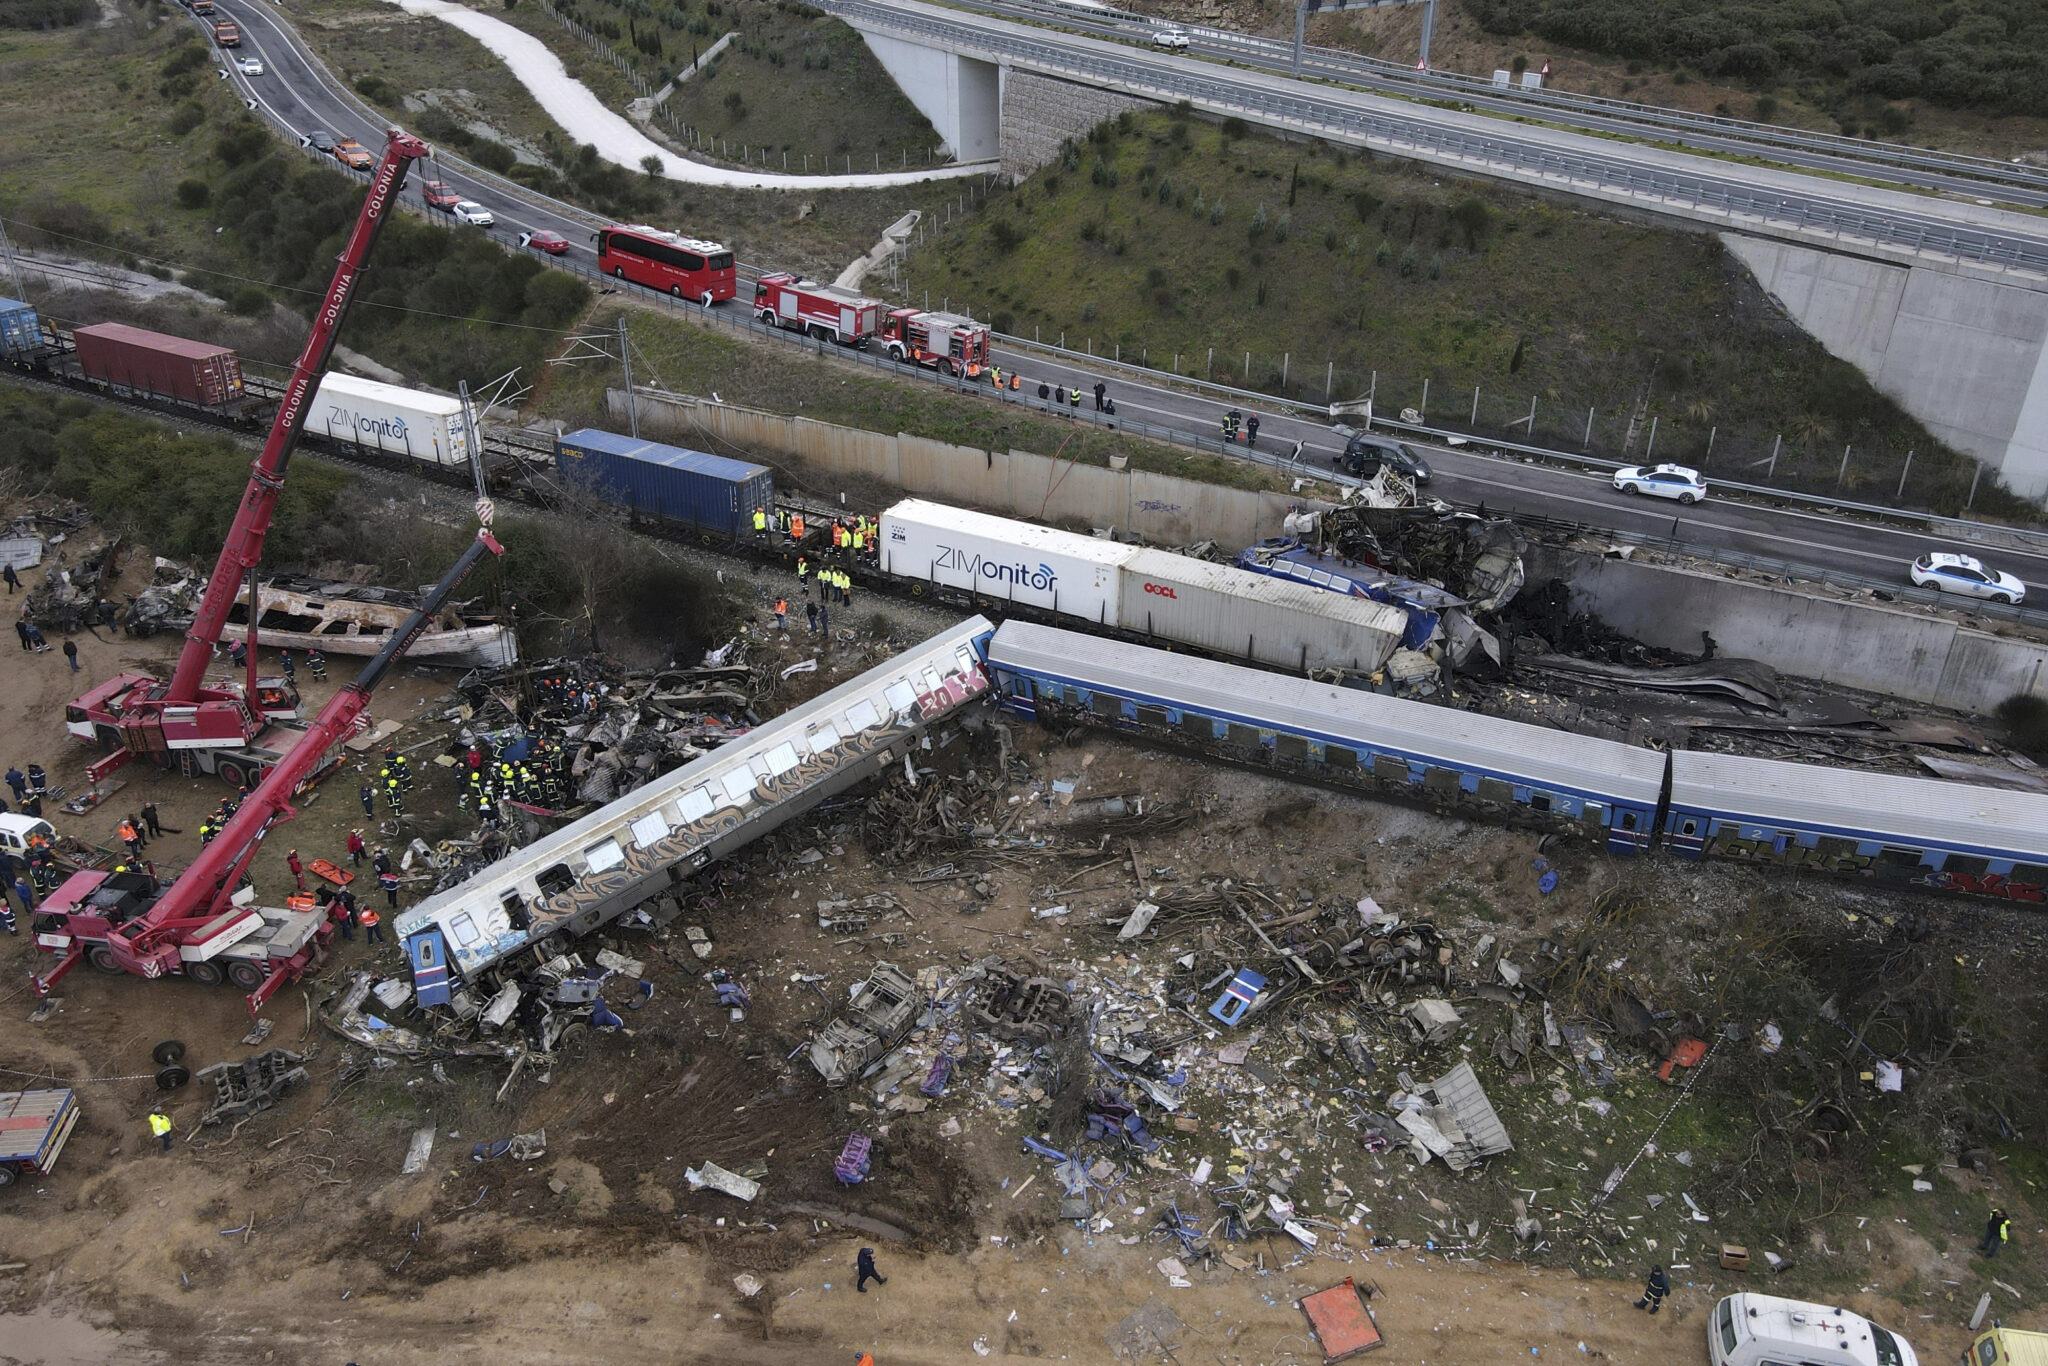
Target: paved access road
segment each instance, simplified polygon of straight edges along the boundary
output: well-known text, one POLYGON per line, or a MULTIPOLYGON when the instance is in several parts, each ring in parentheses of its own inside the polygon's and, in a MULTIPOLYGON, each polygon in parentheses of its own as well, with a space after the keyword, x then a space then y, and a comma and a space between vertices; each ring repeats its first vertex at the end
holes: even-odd
MULTIPOLYGON (((1438 476, 1428 492, 1458 504, 1591 524, 1625 535, 1671 535, 1696 543, 1706 555, 1717 549, 1844 569, 1906 584, 1906 565, 1922 551, 1967 548, 1920 532, 1901 531, 1814 513, 1755 507, 1713 499, 1692 509, 1626 497, 1611 490, 1606 477, 1443 450, 1430 452, 1438 476)), ((221 12, 238 23, 244 36, 242 52, 259 57, 266 69, 261 77, 230 76, 265 116, 295 140, 314 130, 354 138, 373 153, 381 153, 384 127, 341 91, 289 28, 261 0, 215 0, 221 12)), ((1125 373, 1006 347, 996 357, 1005 370, 1026 376, 1030 396, 1041 379, 1081 388, 1091 409, 1093 384, 1103 378, 1123 414, 1204 437, 1215 437, 1227 407, 1256 411, 1255 401, 1215 399, 1125 377, 1125 373)), ((516 251, 520 231, 554 230, 573 243, 568 263, 588 274, 596 268, 591 234, 603 220, 494 177, 473 172, 453 159, 434 158, 415 171, 403 198, 425 212, 418 183, 435 177, 493 210, 499 223, 491 235, 516 251)), ((1262 410, 1261 446, 1281 451, 1303 441, 1303 464, 1325 473, 1342 442, 1319 420, 1262 410)), ((1986 560, 2027 580, 2031 600, 2048 606, 2048 554, 2001 551, 1983 553, 1986 560)), ((716 225, 692 224, 688 231, 716 237, 716 225)), ((762 268, 742 265, 743 277, 762 268)))

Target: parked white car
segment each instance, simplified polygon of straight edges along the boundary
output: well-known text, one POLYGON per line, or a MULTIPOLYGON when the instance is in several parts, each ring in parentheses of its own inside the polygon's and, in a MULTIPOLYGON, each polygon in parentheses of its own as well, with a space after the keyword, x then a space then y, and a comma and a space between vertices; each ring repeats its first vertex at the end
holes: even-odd
POLYGON ((1189 45, 1189 35, 1184 31, 1176 29, 1164 29, 1155 32, 1152 41, 1155 46, 1174 49, 1186 49, 1189 45))
POLYGON ((1613 487, 1625 493, 1672 498, 1689 505, 1703 500, 1707 494, 1707 485, 1702 475, 1693 469, 1673 464, 1662 464, 1652 467, 1626 467, 1617 471, 1613 478, 1613 487))
POLYGON ((474 201, 463 200, 456 203, 450 212, 458 222, 488 228, 495 225, 495 218, 491 211, 474 201))
POLYGON ((2024 582, 2012 574, 1991 569, 1972 556, 1950 553, 1928 553, 1913 561, 1910 572, 1912 582, 1917 586, 2017 605, 2024 600, 2026 589, 2024 582))
POLYGON ((254 57, 240 57, 235 60, 236 67, 239 72, 247 76, 259 76, 264 74, 264 67, 261 61, 254 57))

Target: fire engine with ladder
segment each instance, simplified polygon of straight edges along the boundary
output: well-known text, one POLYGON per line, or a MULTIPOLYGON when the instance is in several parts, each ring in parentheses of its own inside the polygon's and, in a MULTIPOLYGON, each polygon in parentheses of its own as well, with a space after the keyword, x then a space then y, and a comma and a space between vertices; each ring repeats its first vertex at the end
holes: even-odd
POLYGON ((881 335, 889 358, 935 368, 946 374, 978 379, 989 371, 990 330, 968 318, 947 313, 903 308, 889 311, 883 320, 881 335))
POLYGON ((805 333, 815 340, 862 348, 879 332, 885 303, 836 285, 823 285, 782 271, 761 276, 755 285, 755 314, 762 322, 805 333))
POLYGON ((73 700, 65 711, 67 734, 108 751, 87 770, 95 784, 136 757, 188 774, 211 773, 238 787, 252 785, 308 742, 295 687, 285 678, 256 676, 257 569, 292 453, 299 440, 319 378, 327 366, 366 259, 398 197, 411 163, 430 154, 424 142, 391 128, 383 156, 289 382, 172 675, 168 682, 144 673, 122 673, 73 700), (205 679, 236 597, 246 584, 250 605, 246 680, 205 679))
MULTIPOLYGON (((274 765, 220 833, 176 880, 165 886, 147 871, 79 871, 64 881, 36 910, 32 924, 38 948, 60 956, 56 966, 32 982, 41 997, 82 961, 109 975, 127 973, 154 979, 179 974, 207 986, 227 982, 245 992, 252 1017, 276 991, 323 965, 343 910, 302 905, 274 908, 255 905, 255 892, 242 881, 271 827, 296 815, 289 800, 336 744, 355 730, 375 689, 484 555, 502 553, 487 525, 383 649, 326 703, 297 744, 274 765)), ((490 504, 479 499, 479 515, 487 518, 490 504)))

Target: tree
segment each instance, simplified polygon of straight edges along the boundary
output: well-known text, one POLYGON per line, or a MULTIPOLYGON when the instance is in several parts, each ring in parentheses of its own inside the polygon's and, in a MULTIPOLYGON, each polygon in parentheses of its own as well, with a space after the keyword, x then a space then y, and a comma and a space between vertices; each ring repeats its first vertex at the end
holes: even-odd
POLYGON ((662 173, 664 162, 658 154, 650 153, 642 158, 639 164, 650 180, 658 179, 662 173))

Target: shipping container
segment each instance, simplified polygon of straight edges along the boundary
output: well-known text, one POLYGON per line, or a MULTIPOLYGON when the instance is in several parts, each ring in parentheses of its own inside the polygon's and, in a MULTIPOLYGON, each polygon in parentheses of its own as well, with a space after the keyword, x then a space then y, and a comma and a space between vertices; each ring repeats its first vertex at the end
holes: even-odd
POLYGON ((882 513, 879 547, 880 569, 898 577, 972 592, 984 598, 1017 602, 1108 627, 1118 626, 1118 568, 1135 552, 1132 546, 915 499, 899 503, 882 513))
POLYGON ((1135 548, 1120 568, 1119 617, 1124 630, 1199 648, 1222 657, 1250 661, 1298 672, 1329 668, 1373 672, 1401 645, 1409 624, 1407 614, 1399 608, 1159 550, 1135 548))
POLYGON ((130 390, 210 406, 220 406, 244 399, 245 393, 238 355, 231 349, 170 336, 119 323, 106 323, 77 328, 73 336, 81 371, 89 378, 130 390))
POLYGON ((460 400, 340 373, 324 375, 306 423, 306 431, 361 448, 405 457, 439 465, 466 466, 469 448, 460 400))
POLYGON ((725 537, 751 533, 753 510, 774 508, 772 473, 767 467, 594 429, 583 429, 556 437, 557 470, 564 483, 613 505, 627 508, 635 516, 725 537))
POLYGON ((44 347, 38 315, 32 304, 0 297, 0 358, 12 363, 25 363, 40 355, 44 347))

